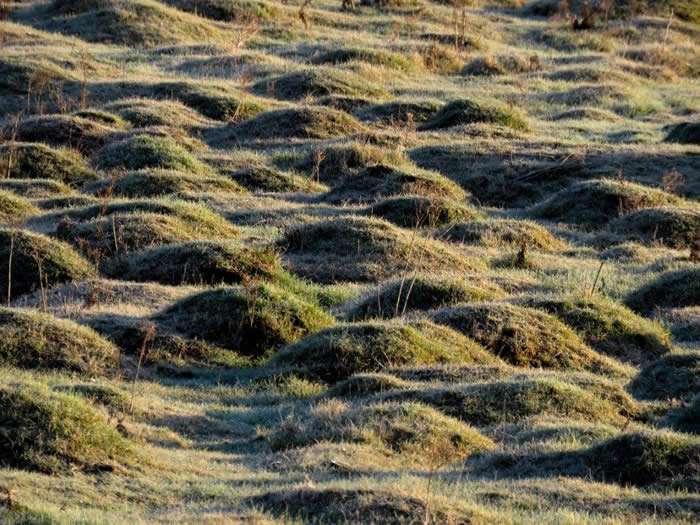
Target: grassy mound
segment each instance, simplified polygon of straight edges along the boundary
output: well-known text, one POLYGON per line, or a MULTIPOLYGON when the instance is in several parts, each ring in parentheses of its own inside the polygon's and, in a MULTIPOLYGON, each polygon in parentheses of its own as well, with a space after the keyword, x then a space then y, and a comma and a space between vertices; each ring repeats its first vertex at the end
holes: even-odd
POLYGON ((253 90, 261 94, 284 100, 299 100, 309 97, 321 97, 331 95, 356 96, 361 97, 382 98, 389 96, 387 92, 361 76, 357 74, 330 68, 316 68, 286 74, 275 78, 262 80, 253 85, 253 90))
POLYGON ((114 180, 110 179, 95 182, 85 188, 86 192, 100 195, 108 192, 115 197, 127 197, 131 198, 146 197, 155 197, 179 193, 192 192, 211 192, 240 193, 244 191, 236 182, 225 177, 213 175, 197 175, 175 170, 146 169, 128 173, 114 180))
POLYGON ((333 64, 331 65, 343 64, 354 61, 367 63, 406 72, 411 72, 416 70, 416 64, 401 54, 380 49, 364 48, 340 48, 323 52, 313 57, 311 61, 314 64, 333 64))
POLYGON ((0 391, 0 425, 6 438, 0 442, 0 464, 7 467, 35 470, 47 473, 67 472, 74 468, 89 471, 99 470, 114 462, 125 462, 132 454, 130 445, 115 429, 108 425, 103 414, 79 397, 63 393, 51 392, 45 385, 35 382, 3 382, 0 391))
POLYGON ((38 208, 31 203, 28 199, 17 195, 11 192, 0 189, 0 224, 20 222, 25 218, 38 212, 38 208))
POLYGON ((239 170, 231 174, 231 178, 238 184, 250 191, 275 192, 295 192, 299 191, 312 192, 320 192, 326 190, 326 187, 306 177, 291 173, 285 173, 275 169, 266 167, 252 167, 239 170))
POLYGON ((451 251, 447 245, 435 240, 419 238, 384 221, 374 219, 349 217, 330 220, 300 226, 288 230, 279 244, 284 251, 294 271, 318 282, 327 283, 342 281, 376 281, 408 271, 437 271, 449 269, 453 271, 469 271, 483 268, 482 264, 451 251))
POLYGON ((12 250, 11 283, 10 297, 13 298, 40 289, 42 285, 46 288, 62 283, 67 283, 92 277, 96 274, 94 268, 84 259, 72 250, 70 246, 53 240, 41 235, 22 230, 0 230, 0 273, 3 277, 0 286, 0 297, 6 300, 8 296, 7 277, 10 273, 10 254, 12 250))
POLYGON ((686 249, 692 246, 696 240, 700 226, 700 208, 663 207, 661 208, 641 209, 618 218, 609 223, 606 230, 614 234, 619 235, 630 241, 637 241, 644 244, 659 243, 674 249, 686 249))
POLYGON ((103 110, 89 108, 87 109, 80 110, 74 113, 75 116, 115 129, 124 130, 128 129, 130 125, 117 115, 103 110))
POLYGON ((94 197, 79 195, 73 196, 65 196, 40 200, 36 202, 37 206, 42 210, 46 210, 69 209, 73 207, 83 207, 96 204, 99 200, 94 197))
POLYGON ((105 109, 116 114, 136 127, 167 126, 186 129, 200 125, 204 125, 208 122, 198 113, 179 101, 171 100, 157 100, 142 98, 129 98, 119 100, 106 105, 105 109))
POLYGON ((171 138, 157 137, 145 135, 137 135, 122 141, 108 145, 99 152, 98 169, 105 170, 115 169, 128 170, 139 170, 145 168, 156 168, 182 171, 201 175, 211 174, 212 169, 194 158, 188 151, 171 138))
POLYGON ((337 203, 360 202, 365 202, 397 195, 412 194, 424 197, 444 197, 456 200, 462 200, 466 197, 466 193, 460 186, 436 172, 413 167, 409 165, 397 167, 381 164, 377 164, 349 174, 325 196, 326 200, 337 203))
POLYGON ((71 194, 73 190, 65 184, 57 181, 46 179, 5 179, 0 181, 0 190, 8 191, 23 197, 31 199, 39 199, 71 194))
POLYGON ((83 152, 89 152, 96 151, 108 141, 109 135, 115 131, 106 125, 74 115, 48 115, 46 116, 37 116, 22 120, 17 128, 16 139, 25 143, 39 142, 55 146, 71 146, 83 152))
POLYGON ((398 390, 409 387, 410 383, 395 376, 382 373, 364 373, 351 375, 348 379, 338 382, 326 391, 325 397, 336 398, 341 398, 364 397, 394 390, 398 390))
POLYGON ((80 2, 70 0, 66 2, 56 0, 49 5, 46 20, 43 26, 47 29, 77 36, 91 42, 109 42, 149 47, 154 45, 199 40, 209 40, 219 38, 223 35, 218 28, 203 19, 166 6, 162 3, 151 0, 111 0, 80 2), (64 16, 51 16, 55 14, 64 16))
POLYGON ((118 353, 115 347, 88 328, 76 324, 70 321, 58 319, 52 316, 28 311, 0 308, 0 361, 3 366, 12 366, 24 368, 49 369, 60 369, 95 375, 101 375, 116 368, 118 364, 118 353))
POLYGON ((695 489, 700 485, 700 442, 697 438, 669 432, 640 432, 624 434, 608 440, 589 449, 585 454, 586 461, 594 478, 618 484, 641 486, 659 486, 695 489))
POLYGON ((447 198, 438 197, 430 198, 415 196, 404 196, 386 199, 371 206, 366 210, 367 215, 379 217, 399 226, 408 228, 419 227, 436 227, 459 220, 468 220, 480 217, 480 213, 473 208, 447 198))
POLYGON ((356 113, 361 120, 378 121, 382 123, 391 125, 402 124, 408 125, 417 124, 421 124, 434 117, 441 107, 442 103, 436 100, 426 100, 399 100, 370 106, 356 113))
POLYGON ((9 170, 9 178, 34 179, 48 179, 64 183, 73 186, 77 186, 96 179, 97 175, 89 167, 83 158, 76 152, 66 149, 57 149, 41 144, 15 143, 0 145, 0 170, 4 172, 7 168, 6 164, 11 156, 13 160, 9 170))
POLYGON ((668 205, 682 205, 682 200, 664 191, 633 183, 608 179, 579 182, 555 194, 548 199, 530 208, 530 213, 535 217, 554 220, 589 228, 598 227, 614 218, 639 209, 668 205))
POLYGON ((80 248, 92 257, 100 259, 117 255, 123 255, 147 248, 173 243, 211 238, 232 238, 238 236, 238 231, 220 218, 214 221, 204 220, 188 220, 182 217, 152 213, 134 213, 132 214, 115 214, 111 216, 78 223, 70 221, 61 223, 57 232, 58 237, 80 248))
POLYGON ((451 277, 412 276, 404 280, 396 280, 383 285, 380 289, 371 291, 351 305, 345 317, 350 320, 360 320, 374 318, 389 318, 411 312, 431 310, 461 303, 478 302, 494 299, 502 295, 503 291, 496 285, 483 280, 457 276, 451 277))
POLYGON ((337 400, 329 400, 313 406, 309 411, 285 422, 271 440, 273 450, 312 445, 319 442, 344 442, 378 444, 403 456, 406 460, 419 462, 430 460, 431 447, 439 447, 454 461, 460 461, 469 455, 487 452, 496 446, 492 441, 462 422, 442 414, 433 408, 416 403, 385 403, 354 407, 337 400))
POLYGON ((476 426, 485 426, 517 422, 531 416, 542 415, 618 425, 625 423, 627 419, 620 411, 617 405, 581 387, 550 377, 526 377, 513 380, 497 381, 450 387, 423 388, 384 394, 382 398, 387 401, 413 400, 434 407, 446 414, 476 426))
POLYGON ((443 506, 434 502, 429 502, 412 495, 405 495, 394 490, 338 488, 302 488, 275 492, 268 492, 246 499, 245 504, 263 509, 277 516, 287 519, 291 517, 300 519, 307 522, 358 524, 375 523, 400 524, 426 522, 433 523, 496 523, 493 516, 455 505, 443 506))
POLYGON ((204 241, 170 245, 146 250, 107 263, 103 270, 106 275, 125 280, 141 282, 156 282, 169 285, 194 284, 212 285, 219 284, 236 284, 248 282, 258 279, 270 279, 281 271, 280 263, 272 251, 248 247, 237 242, 204 241))
POLYGON ((669 142, 685 144, 700 144, 700 122, 687 122, 685 123, 681 123, 674 126, 665 139, 666 142, 669 142))
POLYGON ((657 308, 700 306, 700 267, 696 266, 680 270, 667 272, 634 290, 626 299, 626 304, 633 310, 645 314, 650 314, 657 308))
POLYGON ((511 108, 501 103, 491 102, 481 102, 466 99, 452 101, 446 105, 432 118, 419 127, 419 130, 430 130, 447 128, 459 125, 477 123, 487 123, 505 126, 522 131, 527 131, 529 127, 523 114, 515 108, 511 108))
POLYGON ((265 20, 275 19, 279 14, 279 8, 274 4, 259 0, 245 0, 233 2, 230 0, 210 0, 204 3, 198 3, 194 4, 189 0, 166 0, 166 3, 170 4, 184 11, 193 12, 203 17, 219 21, 230 22, 240 22, 244 23, 254 19, 265 20))
POLYGON ((406 159, 398 149, 394 148, 390 149, 358 141, 353 141, 338 145, 333 145, 311 151, 294 167, 310 174, 317 174, 321 182, 332 185, 342 183, 346 177, 354 175, 360 170, 377 165, 400 166, 406 164, 406 159))
POLYGON ((567 326, 553 316, 537 310, 503 303, 482 303, 438 310, 432 317, 438 323, 447 325, 473 338, 493 354, 516 366, 535 368, 551 368, 561 370, 586 370, 605 375, 625 376, 629 373, 626 367, 597 353, 588 346, 567 326))
POLYGON ((565 247, 564 243, 551 234, 547 229, 532 221, 500 219, 453 223, 436 233, 441 237, 451 241, 469 244, 477 244, 489 247, 505 247, 509 248, 518 247, 524 244, 530 248, 542 250, 556 250, 565 247))
POLYGON ((690 398, 700 391, 700 353, 692 351, 692 353, 668 355, 650 364, 641 371, 629 385, 630 392, 638 398, 648 400, 661 400, 690 398))
POLYGON ((540 70, 541 65, 537 55, 526 56, 520 55, 488 55, 490 56, 481 57, 474 59, 465 66, 462 70, 462 75, 475 76, 490 76, 511 74, 528 73, 540 70))
POLYGON ((590 298, 544 298, 527 301, 528 305, 547 311, 574 329, 585 342, 598 351, 622 361, 637 365, 645 363, 658 358, 672 349, 668 333, 658 324, 637 315, 625 307, 609 300, 590 298))
POLYGON ((288 290, 266 283, 254 284, 248 286, 225 288, 202 292, 183 299, 158 315, 156 319, 186 337, 200 339, 251 357, 265 356, 280 347, 333 324, 333 318, 316 305, 308 302, 288 290))
POLYGON ((687 433, 700 434, 700 395, 696 395, 688 404, 688 405, 673 411, 664 419, 663 423, 677 431, 687 433))
POLYGON ((499 362, 480 346, 467 338, 447 328, 436 325, 428 321, 416 321, 411 323, 391 322, 377 322, 341 325, 322 330, 280 350, 271 361, 271 365, 299 367, 326 381, 333 382, 344 379, 356 373, 378 372, 390 366, 409 365, 426 365, 444 363, 494 364, 499 362))
POLYGON ((300 108, 266 111, 234 126, 231 130, 232 138, 251 139, 283 139, 288 138, 319 139, 346 135, 356 133, 362 130, 360 123, 354 118, 344 112, 323 107, 309 106, 300 108))

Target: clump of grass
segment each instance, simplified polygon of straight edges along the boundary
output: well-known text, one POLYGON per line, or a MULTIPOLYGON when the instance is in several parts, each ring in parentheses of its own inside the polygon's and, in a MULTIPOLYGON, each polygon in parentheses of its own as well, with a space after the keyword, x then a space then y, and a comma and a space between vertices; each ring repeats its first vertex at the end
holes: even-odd
POLYGON ((246 139, 258 139, 315 138, 319 139, 340 136, 361 132, 362 127, 356 119, 344 112, 323 107, 312 106, 298 108, 267 111, 238 124, 231 128, 231 137, 246 139))
POLYGON ((370 216, 379 217, 399 226, 408 228, 419 227, 436 227, 459 220, 468 220, 478 218, 482 216, 477 210, 452 199, 441 197, 400 196, 383 200, 367 208, 366 213, 370 216))
POLYGON ((253 283, 246 286, 223 288, 197 293, 174 304, 156 317, 158 321, 187 337, 201 339, 227 349, 234 350, 245 356, 258 357, 267 356, 280 347, 333 324, 333 318, 318 306, 301 298, 287 289, 268 283, 253 283))
POLYGON ((0 189, 11 192, 19 196, 30 199, 38 199, 69 195, 74 191, 68 185, 54 180, 44 179, 4 179, 0 181, 0 189))
POLYGON ((4 302, 8 297, 8 279, 10 284, 9 297, 14 298, 41 289, 46 289, 57 284, 81 280, 95 276, 95 269, 68 245, 51 239, 42 235, 23 230, 0 229, 0 296, 4 302))
POLYGON ((82 207, 92 205, 98 202, 98 199, 94 197, 79 195, 73 196, 65 196, 40 200, 36 202, 37 206, 42 210, 69 209, 73 207, 82 207))
POLYGON ((599 227, 614 218, 638 209, 668 205, 681 205, 683 200, 662 190, 652 188, 638 184, 609 179, 596 180, 580 182, 562 190, 544 201, 530 208, 529 212, 532 216, 545 219, 551 219, 588 228, 599 227))
POLYGON ((669 142, 685 144, 700 144, 700 123, 696 122, 685 122, 675 125, 670 131, 665 139, 666 142, 669 142))
POLYGON ((404 460, 416 464, 429 464, 434 450, 440 450, 449 457, 449 462, 458 462, 470 455, 483 453, 496 448, 495 443, 474 429, 460 421, 442 414, 433 408, 413 402, 383 403, 355 407, 338 400, 328 400, 311 407, 309 411, 286 421, 271 439, 271 447, 275 450, 306 446, 319 442, 346 442, 378 445, 402 456, 404 460))
POLYGON ((187 129, 193 127, 205 125, 207 121, 198 113, 177 100, 157 100, 142 98, 126 98, 111 103, 105 106, 105 109, 118 115, 135 127, 164 126, 187 129))
POLYGON ((438 241, 418 237, 415 232, 408 232, 382 220, 354 217, 348 217, 322 221, 289 229, 279 243, 291 265, 294 272, 308 277, 316 282, 329 283, 344 281, 376 281, 408 271, 437 271, 449 269, 453 271, 469 271, 483 268, 483 263, 453 252, 447 245, 438 241))
POLYGON ((9 167, 9 177, 20 179, 48 179, 74 186, 79 186, 87 182, 97 179, 97 175, 87 164, 82 156, 74 150, 53 148, 42 144, 18 143, 8 143, 0 146, 0 172, 6 172, 8 159, 14 159, 9 167))
POLYGON ((540 225, 532 221, 501 219, 491 219, 466 222, 457 222, 448 225, 437 232, 438 236, 447 240, 469 244, 477 244, 489 247, 505 247, 509 248, 518 247, 524 244, 529 248, 544 250, 555 250, 562 249, 565 244, 540 225))
POLYGON ((410 387, 411 383, 392 375, 384 373, 362 373, 360 374, 355 374, 344 380, 337 383, 327 390, 324 396, 331 398, 343 398, 364 397, 385 392, 402 389, 410 387))
POLYGON ((362 320, 374 318, 389 318, 413 312, 431 310, 461 303, 479 302, 495 299, 503 295, 502 289, 497 285, 481 279, 466 276, 440 277, 425 275, 417 275, 404 279, 394 280, 360 297, 349 306, 345 316, 348 320, 362 320))
POLYGON ((341 48, 339 49, 334 49, 320 53, 312 58, 312 64, 343 64, 354 61, 367 63, 405 72, 412 72, 417 69, 415 63, 399 53, 379 49, 365 48, 341 48))
POLYGON ((666 272, 636 289, 625 300, 626 304, 633 310, 648 315, 658 308, 700 306, 700 267, 696 266, 679 270, 666 272))
POLYGON ((442 363, 461 364, 493 364, 499 361, 474 342, 448 328, 439 326, 424 320, 407 323, 399 322, 374 322, 340 325, 322 330, 280 350, 270 362, 271 365, 298 367, 328 382, 334 382, 345 379, 356 373, 378 372, 390 366, 427 365, 442 363))
POLYGON ((456 183, 436 172, 413 167, 407 164, 397 167, 381 164, 376 164, 348 174, 342 181, 336 184, 330 192, 326 194, 325 200, 338 203, 365 202, 396 195, 413 194, 422 197, 449 198, 455 200, 465 200, 466 192, 456 183))
POLYGON ((494 101, 478 101, 466 99, 452 101, 444 106, 434 117, 420 126, 418 130, 427 130, 442 129, 464 124, 483 123, 497 124, 521 131, 526 131, 530 128, 524 116, 519 110, 494 101))
POLYGON ((363 120, 376 121, 389 125, 400 125, 411 126, 421 124, 434 117, 440 109, 442 105, 441 101, 430 99, 424 99, 422 100, 397 100, 380 104, 374 104, 356 113, 357 117, 363 120))
POLYGON ((635 241, 646 244, 656 243, 675 249, 686 249, 691 247, 696 240, 698 231, 700 231, 700 208, 668 207, 644 209, 635 211, 613 220, 606 226, 606 231, 630 241, 635 241))
POLYGON ((650 486, 695 488, 700 480, 700 442, 699 438, 668 432, 645 431, 625 434, 612 438, 589 449, 584 456, 594 478, 614 483, 646 487, 650 486))
POLYGON ((183 171, 203 175, 212 173, 212 169, 196 159, 184 148, 171 138, 142 135, 137 135, 124 140, 108 145, 99 152, 98 169, 105 170, 113 169, 128 170, 139 170, 145 168, 156 168, 183 171))
POLYGON ((253 85, 253 89, 262 94, 268 94, 283 100, 299 100, 309 97, 321 97, 330 95, 361 96, 375 98, 383 98, 388 96, 387 92, 361 76, 357 74, 332 68, 315 68, 285 74, 279 77, 263 80, 253 85))
POLYGON ((117 115, 107 111, 91 108, 80 110, 74 113, 75 116, 107 126, 114 129, 123 130, 127 129, 131 126, 117 115))
POLYGON ((583 388, 552 377, 526 377, 510 380, 442 387, 411 389, 385 394, 380 397, 386 401, 414 400, 439 409, 446 414, 476 426, 485 426, 508 423, 515 423, 531 416, 542 415, 618 425, 624 424, 627 419, 620 411, 617 405, 583 388))
POLYGON ((0 462, 3 466, 52 473, 67 473, 76 468, 87 472, 104 469, 106 465, 128 462, 133 454, 131 446, 115 429, 108 425, 103 414, 80 397, 63 393, 52 392, 43 384, 32 381, 16 381, 6 378, 0 389, 0 423, 5 437, 0 444, 0 462))
POLYGON ((85 153, 96 151, 106 143, 114 129, 104 124, 73 115, 46 115, 32 117, 22 120, 19 124, 16 131, 16 139, 26 143, 40 142, 54 146, 71 146, 85 153))
POLYGON ((156 169, 151 168, 128 173, 115 179, 107 179, 95 182, 84 189, 85 192, 100 195, 108 191, 115 197, 127 197, 131 198, 146 197, 156 197, 181 193, 213 192, 236 193, 241 193, 245 191, 236 181, 222 176, 212 175, 203 175, 191 174, 183 171, 156 169))
POLYGON ((687 405, 672 411, 663 419, 663 424, 679 432, 700 435, 700 395, 696 395, 687 405))
POLYGON ((53 389, 59 392, 66 392, 77 395, 87 400, 96 405, 105 407, 111 414, 123 414, 128 412, 130 408, 130 396, 124 391, 116 387, 106 384, 82 383, 68 386, 58 386, 53 389))
POLYGON ((540 70, 541 66, 540 62, 536 55, 525 56, 523 55, 487 55, 489 56, 475 58, 462 69, 462 74, 470 76, 490 76, 512 74, 527 73, 540 70))
POLYGON ((630 384, 628 388, 633 395, 640 399, 653 400, 683 399, 693 397, 700 389, 700 353, 695 352, 670 354, 646 366, 634 379, 630 384))
POLYGON ((275 192, 295 192, 299 191, 312 192, 321 192, 327 190, 327 187, 308 178, 294 173, 287 173, 268 167, 251 167, 238 170, 231 174, 231 179, 250 191, 275 192))
POLYGON ((0 224, 21 221, 27 217, 38 212, 38 208, 27 199, 11 192, 0 189, 0 224))
POLYGON ((151 281, 169 285, 192 284, 214 285, 219 284, 236 284, 262 279, 272 279, 282 271, 278 258, 271 250, 248 247, 238 242, 228 241, 200 241, 169 245, 145 250, 108 262, 103 269, 105 275, 130 281, 143 282, 151 281))
POLYGON ((545 298, 528 300, 527 304, 547 311, 574 329, 584 341, 598 351, 622 361, 636 365, 643 364, 658 358, 671 351, 672 347, 668 332, 657 323, 641 317, 623 306, 602 298, 545 298))
POLYGON ((47 314, 0 307, 0 362, 5 366, 48 370, 52 369, 73 371, 93 375, 102 375, 118 366, 118 350, 89 328, 78 325, 70 321, 59 319, 47 314))
POLYGON ((535 37, 538 42, 559 51, 571 52, 585 50, 606 53, 613 51, 615 46, 615 40, 611 37, 601 32, 572 31, 568 30, 552 29, 544 29, 536 32, 535 37))
POLYGON ((582 341, 574 331, 553 316, 538 310, 504 303, 482 303, 442 309, 433 314, 432 318, 438 323, 447 325, 473 338, 494 355, 514 365, 532 368, 550 368, 560 370, 585 370, 606 375, 627 377, 630 371, 624 365, 597 353, 582 341))

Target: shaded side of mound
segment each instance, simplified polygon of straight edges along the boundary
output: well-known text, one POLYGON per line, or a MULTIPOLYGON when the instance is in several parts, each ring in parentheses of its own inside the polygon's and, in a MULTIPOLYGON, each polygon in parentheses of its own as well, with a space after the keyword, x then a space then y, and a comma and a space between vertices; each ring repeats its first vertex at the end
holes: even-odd
POLYGON ((279 517, 291 517, 320 522, 353 524, 372 523, 400 524, 423 522, 427 519, 434 523, 476 523, 480 522, 499 523, 496 517, 453 503, 443 508, 413 496, 404 495, 394 491, 363 489, 314 489, 304 488, 275 492, 267 492, 261 495, 248 498, 244 501, 249 505, 261 508, 279 517))
POLYGON ((57 284, 80 280, 96 276, 94 268, 68 245, 28 231, 0 229, 0 272, 4 277, 0 286, 0 296, 6 300, 37 290, 42 287, 47 288, 57 284), (7 275, 9 279, 10 287, 9 291, 7 275))
POLYGON ((478 244, 490 247, 509 247, 525 245, 531 248, 543 250, 554 250, 563 248, 565 244, 540 225, 532 221, 500 219, 496 220, 464 222, 458 222, 448 225, 437 233, 441 237, 451 241, 469 244, 478 244))
POLYGON ((700 352, 668 355, 646 366, 634 379, 630 384, 628 388, 631 393, 639 399, 652 400, 686 399, 696 394, 700 389, 700 352))
POLYGON ((104 124, 88 119, 73 115, 47 115, 31 117, 20 122, 16 132, 16 139, 27 143, 39 142, 55 146, 71 146, 86 154, 94 151, 105 145, 114 129, 104 124))
POLYGON ((140 282, 156 282, 169 285, 192 284, 214 285, 219 284, 235 284, 254 281, 258 279, 271 279, 282 270, 278 259, 271 250, 250 248, 238 242, 202 241, 170 245, 162 247, 153 248, 110 261, 102 270, 109 277, 140 282))
POLYGON ((183 147, 172 138, 137 135, 116 143, 112 143, 101 150, 99 155, 98 168, 104 170, 116 169, 127 170, 139 170, 145 168, 156 168, 181 171, 198 174, 211 174, 212 169, 197 160, 183 147))
MULTIPOLYGON (((325 200, 335 203, 362 203, 396 195, 414 194, 424 198, 445 198, 460 201, 466 199, 467 193, 457 184, 436 172, 407 165, 397 167, 381 164, 377 164, 347 174, 337 183, 333 185, 333 189, 324 196, 325 200)), ((438 222, 441 218, 439 208, 446 212, 447 206, 444 200, 443 205, 427 206, 423 200, 411 202, 408 197, 402 201, 394 201, 394 210, 390 210, 386 205, 379 207, 379 211, 400 222, 414 226, 418 224, 429 226, 431 222, 438 222), (411 217, 411 213, 418 214, 411 217), (404 218, 399 216, 405 214, 404 218)), ((454 203, 451 207, 453 214, 457 214, 454 203)))
POLYGON ((279 243, 294 272, 318 282, 327 283, 342 281, 373 281, 394 276, 401 272, 414 271, 436 272, 441 270, 460 271, 474 271, 485 268, 483 263, 453 252, 449 246, 439 241, 423 238, 381 220, 351 217, 329 220, 297 227, 290 229, 279 243))
POLYGON ((697 241, 700 230, 700 208, 663 207, 661 208, 641 209, 615 219, 608 224, 606 231, 622 237, 626 240, 649 244, 654 243, 660 243, 668 247, 676 249, 688 249, 697 241))
POLYGON ((589 298, 545 298, 528 300, 527 305, 547 311, 574 329, 584 341, 598 351, 622 361, 636 365, 643 364, 660 357, 671 350, 672 346, 668 332, 657 323, 639 316, 625 307, 609 300, 589 298))
POLYGON ((680 270, 667 272, 641 286, 632 292, 626 299, 626 304, 633 310, 645 314, 650 314, 657 308, 700 306, 700 267, 696 266, 680 270))
POLYGON ((446 414, 476 426, 485 426, 506 423, 513 423, 533 415, 545 415, 618 425, 623 424, 627 421, 626 415, 621 414, 618 406, 588 390, 552 377, 526 377, 513 380, 498 381, 462 386, 414 389, 392 392, 378 396, 384 401, 417 401, 433 407, 446 414))
POLYGON ((11 142, 0 146, 0 168, 13 179, 48 179, 74 186, 78 186, 97 178, 95 173, 78 153, 71 150, 54 148, 41 144, 11 142))
POLYGON ((372 404, 368 406, 352 406, 342 401, 331 399, 311 407, 309 411, 288 418, 271 438, 271 447, 275 450, 306 446, 325 441, 376 444, 401 455, 408 461, 419 463, 430 459, 431 447, 440 447, 452 461, 460 461, 471 454, 482 453, 495 448, 495 443, 459 420, 444 415, 433 408, 413 402, 372 404))
POLYGON ((149 197, 155 197, 179 193, 192 192, 215 192, 240 193, 244 191, 236 182, 224 177, 213 175, 198 175, 174 170, 146 169, 135 172, 131 172, 112 180, 103 180, 94 183, 85 188, 86 192, 98 195, 109 194, 118 197, 140 198, 149 197))
POLYGON ((118 353, 116 348, 90 329, 76 324, 70 321, 58 319, 50 315, 29 311, 0 308, 0 363, 5 366, 42 369, 61 369, 96 375, 101 375, 116 368, 118 364, 118 353))
POLYGON ((391 366, 410 365, 426 365, 443 363, 462 364, 496 364, 500 362, 477 344, 453 330, 423 320, 408 323, 396 322, 376 322, 341 325, 329 328, 305 338, 280 350, 271 361, 272 365, 298 367, 326 381, 333 382, 344 379, 356 373, 367 372, 377 372, 391 366))
POLYGON ((285 173, 272 168, 264 167, 251 167, 241 169, 234 172, 230 175, 233 181, 250 191, 275 192, 295 192, 299 191, 310 192, 318 192, 327 191, 327 187, 308 178, 294 173, 285 173))
POLYGON ((537 310, 503 303, 482 303, 442 309, 434 313, 432 317, 436 322, 449 326, 473 338, 493 354, 514 365, 533 368, 550 368, 562 370, 584 370, 607 375, 627 377, 631 371, 619 362, 600 355, 584 343, 574 331, 553 316, 537 310))
POLYGON ((332 68, 316 68, 307 70, 289 73, 272 79, 265 79, 253 85, 253 89, 261 94, 267 94, 283 100, 300 100, 306 97, 321 97, 329 95, 358 96, 377 98, 382 98, 388 96, 387 92, 361 76, 357 74, 332 68))
POLYGON ((7 467, 35 470, 47 473, 66 473, 71 469, 76 468, 86 471, 96 471, 111 463, 127 461, 132 454, 130 444, 113 428, 108 425, 103 414, 80 397, 68 394, 52 392, 44 385, 34 382, 3 382, 0 391, 0 423, 5 439, 0 441, 0 464, 7 467))
POLYGON ((504 294, 503 290, 497 285, 476 277, 433 277, 422 275, 390 282, 358 299, 349 308, 345 316, 349 320, 362 320, 374 318, 390 318, 417 311, 427 311, 461 303, 481 302, 498 298, 504 294))
POLYGON ((267 283, 254 284, 243 287, 221 288, 196 294, 179 301, 154 318, 158 322, 189 338, 197 338, 237 352, 245 356, 258 357, 266 356, 280 347, 333 324, 333 318, 318 306, 303 299, 286 289, 267 283))
POLYGON ((555 194, 548 199, 530 208, 530 213, 535 217, 569 223, 591 228, 598 227, 614 218, 639 209, 667 205, 682 205, 682 200, 667 192, 638 184, 607 179, 580 182, 555 194))
POLYGON ((288 138, 319 139, 342 136, 359 132, 363 129, 360 123, 353 117, 342 111, 321 107, 309 106, 299 108, 274 110, 261 113, 232 127, 231 132, 231 137, 237 139, 284 139, 288 138))
POLYGON ((684 122, 673 127, 665 139, 666 142, 670 142, 686 144, 700 144, 700 122, 684 122))
POLYGON ((372 217, 379 217, 404 228, 425 227, 431 228, 460 220, 467 220, 479 217, 480 213, 473 208, 456 201, 443 197, 420 197, 409 196, 405 197, 397 197, 386 199, 367 208, 367 214, 372 217))
POLYGON ((447 128, 458 125, 478 123, 496 124, 527 132, 529 126, 522 112, 516 109, 494 101, 484 102, 465 99, 453 101, 442 107, 434 117, 420 126, 418 130, 431 130, 447 128))

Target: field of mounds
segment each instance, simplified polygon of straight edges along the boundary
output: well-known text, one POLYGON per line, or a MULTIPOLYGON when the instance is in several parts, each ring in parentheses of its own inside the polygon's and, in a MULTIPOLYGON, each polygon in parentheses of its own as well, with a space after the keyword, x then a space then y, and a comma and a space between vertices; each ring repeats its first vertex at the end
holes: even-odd
POLYGON ((126 523, 609 524, 697 523, 700 518, 700 8, 694 0, 481 0, 472 2, 433 0, 0 0, 0 524, 126 523))

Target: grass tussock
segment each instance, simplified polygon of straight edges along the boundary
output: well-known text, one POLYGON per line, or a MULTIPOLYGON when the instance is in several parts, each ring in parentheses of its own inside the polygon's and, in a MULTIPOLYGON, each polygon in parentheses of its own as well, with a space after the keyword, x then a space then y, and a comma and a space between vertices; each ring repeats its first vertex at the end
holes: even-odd
POLYGON ((689 268, 666 272, 636 289, 625 300, 626 304, 633 310, 643 314, 649 314, 659 308, 695 306, 700 305, 700 268, 696 266, 689 268))
POLYGON ((231 174, 231 179, 244 188, 250 191, 271 192, 279 193, 284 192, 306 192, 319 193, 327 190, 327 187, 304 176, 294 173, 287 173, 268 167, 251 167, 238 170, 231 174))
POLYGON ((523 114, 515 108, 509 107, 502 103, 492 102, 484 102, 464 99, 453 101, 444 106, 434 117, 421 125, 419 129, 424 131, 448 128, 453 126, 478 123, 495 124, 508 127, 520 131, 529 131, 529 126, 523 114))
POLYGON ((27 199, 12 192, 0 189, 0 224, 17 223, 30 216, 39 212, 38 208, 27 199))
POLYGON ((437 232, 438 236, 447 240, 467 244, 475 244, 490 247, 503 247, 508 248, 519 247, 524 244, 529 248, 548 251, 562 249, 566 244, 557 238, 542 226, 532 221, 501 219, 492 219, 464 222, 456 222, 446 226, 437 232))
POLYGON ((9 178, 16 179, 48 179, 73 186, 80 186, 87 182, 97 179, 97 175, 87 164, 84 158, 78 153, 73 150, 56 148, 41 144, 17 143, 0 144, 0 170, 9 174, 9 178))
POLYGON ((252 89, 261 94, 266 94, 282 100, 293 100, 297 101, 309 97, 320 97, 332 95, 353 96, 360 96, 376 98, 383 98, 388 96, 387 92, 376 86, 370 81, 357 74, 330 68, 318 68, 289 73, 275 78, 262 80, 254 85, 252 89))
POLYGON ((442 197, 431 198, 414 196, 402 196, 383 200, 369 207, 366 212, 369 216, 379 217, 401 227, 409 228, 420 227, 437 227, 460 220, 468 220, 480 217, 480 213, 473 208, 451 199, 442 197))
POLYGON ((632 212, 613 220, 607 225, 606 230, 616 236, 620 236, 627 241, 633 241, 648 245, 652 244, 661 245, 676 249, 688 249, 695 243, 700 229, 700 208, 682 207, 662 207, 658 208, 643 209, 632 212))
POLYGON ((665 139, 666 142, 669 142, 685 144, 700 144, 700 123, 694 122, 688 122, 684 123, 681 123, 674 126, 665 139))
POLYGON ((695 395, 700 387, 700 353, 696 352, 673 354, 665 356, 654 362, 647 365, 633 380, 629 385, 629 389, 632 394, 641 399, 650 400, 686 399, 695 395))
POLYGON ((356 119, 345 112, 318 106, 309 106, 300 108, 266 111, 238 124, 231 128, 231 137, 239 139, 260 139, 293 138, 320 139, 347 135, 360 132, 362 128, 360 124, 356 119))

